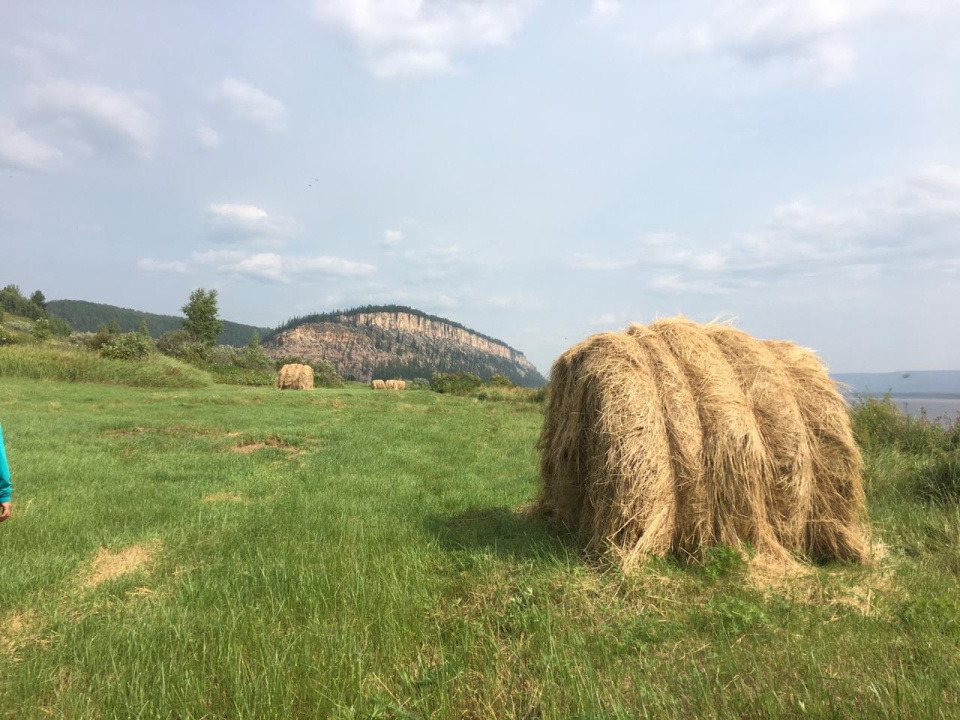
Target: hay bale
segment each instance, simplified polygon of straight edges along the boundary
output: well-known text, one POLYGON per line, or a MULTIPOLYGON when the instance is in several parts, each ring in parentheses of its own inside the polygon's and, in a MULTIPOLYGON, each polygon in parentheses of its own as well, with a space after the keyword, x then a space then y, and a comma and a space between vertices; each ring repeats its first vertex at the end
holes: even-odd
POLYGON ((305 390, 314 388, 314 373, 312 368, 308 365, 296 364, 295 363, 282 366, 278 374, 275 385, 277 389, 286 390, 284 389, 305 390))
POLYGON ((551 391, 540 441, 542 486, 537 508, 580 534, 589 550, 614 556, 627 570, 652 554, 700 557, 706 547, 720 544, 740 548, 749 543, 759 556, 789 563, 795 549, 816 562, 831 559, 864 561, 867 552, 860 454, 852 436, 846 402, 814 353, 788 342, 760 341, 726 324, 695 324, 681 317, 630 327, 626 332, 598 334, 567 350, 551 370, 551 391))
POLYGON ((406 385, 405 381, 401 380, 393 379, 384 381, 385 389, 392 390, 401 390, 405 389, 406 385))
POLYGON ((371 388, 374 390, 381 390, 385 389, 385 385, 384 380, 376 379, 371 381, 371 388))
POLYGON ((405 390, 406 386, 406 384, 404 380, 396 380, 395 383, 395 389, 400 390, 405 390))

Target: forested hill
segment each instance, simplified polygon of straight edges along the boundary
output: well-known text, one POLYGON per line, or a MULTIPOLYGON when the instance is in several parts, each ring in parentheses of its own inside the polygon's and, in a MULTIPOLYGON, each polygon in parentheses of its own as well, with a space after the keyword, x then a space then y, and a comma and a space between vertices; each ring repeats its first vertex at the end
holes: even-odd
MULTIPOLYGON (((182 318, 178 316, 156 314, 99 303, 77 300, 55 300, 47 303, 48 312, 65 320, 77 331, 96 331, 101 325, 108 326, 114 319, 122 332, 129 332, 137 330, 145 319, 151 336, 155 338, 168 331, 180 329, 182 318)), ((218 343, 239 347, 248 343, 254 330, 262 336, 269 334, 273 330, 228 321, 224 321, 224 327, 218 343)))
POLYGON ((264 347, 275 356, 294 356, 331 362, 345 378, 366 381, 372 378, 411 377, 431 377, 432 373, 470 372, 486 380, 495 374, 504 375, 516 384, 538 387, 546 381, 522 353, 502 341, 472 330, 458 323, 405 306, 389 305, 364 307, 297 318, 286 323, 264 341, 264 347))

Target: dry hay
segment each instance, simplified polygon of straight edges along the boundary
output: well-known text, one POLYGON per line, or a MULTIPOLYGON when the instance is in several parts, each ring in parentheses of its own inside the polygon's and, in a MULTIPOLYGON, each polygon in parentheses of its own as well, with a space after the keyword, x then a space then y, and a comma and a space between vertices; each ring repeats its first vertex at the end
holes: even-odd
POLYGON ((549 402, 540 442, 542 487, 537 508, 580 534, 589 551, 611 555, 628 570, 649 555, 675 554, 698 559, 707 545, 754 546, 757 557, 791 564, 795 551, 816 562, 832 559, 865 561, 867 549, 860 455, 850 428, 847 405, 814 352, 788 342, 760 341, 726 324, 697 324, 680 317, 630 327, 626 332, 596 334, 565 352, 552 367, 549 402))
POLYGON ((314 372, 311 366, 293 363, 284 365, 279 372, 275 384, 277 389, 309 390, 314 388, 314 372))
POLYGON ((371 381, 371 386, 373 390, 382 390, 387 389, 384 380, 376 379, 371 381))
POLYGON ((402 380, 392 379, 390 380, 386 380, 384 384, 386 389, 391 390, 404 390, 406 386, 406 382, 402 380))
POLYGON ((157 543, 134 545, 116 553, 111 552, 105 548, 101 548, 94 559, 93 564, 83 583, 87 587, 94 587, 105 581, 114 579, 139 569, 149 561, 157 549, 157 543))

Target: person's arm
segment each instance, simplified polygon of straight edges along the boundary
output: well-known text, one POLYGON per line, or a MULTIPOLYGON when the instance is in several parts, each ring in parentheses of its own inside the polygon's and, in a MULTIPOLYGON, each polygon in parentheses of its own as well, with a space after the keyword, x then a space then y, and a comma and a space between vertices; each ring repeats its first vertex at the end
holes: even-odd
POLYGON ((0 426, 0 522, 6 520, 10 515, 10 511, 11 495, 12 491, 10 479, 10 473, 4 446, 2 430, 2 426, 0 426))

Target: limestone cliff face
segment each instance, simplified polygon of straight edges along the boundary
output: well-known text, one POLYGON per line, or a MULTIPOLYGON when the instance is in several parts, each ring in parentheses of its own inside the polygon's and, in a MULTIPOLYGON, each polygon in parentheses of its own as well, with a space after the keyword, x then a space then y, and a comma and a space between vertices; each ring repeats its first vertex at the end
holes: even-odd
POLYGON ((545 380, 522 353, 504 344, 451 322, 414 312, 352 312, 323 316, 316 322, 307 321, 279 332, 263 344, 273 356, 299 356, 309 360, 325 360, 334 364, 343 377, 367 381, 374 377, 429 377, 434 372, 472 372, 486 379, 493 374, 502 374, 519 384, 538 386, 545 380))

